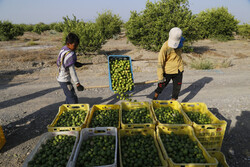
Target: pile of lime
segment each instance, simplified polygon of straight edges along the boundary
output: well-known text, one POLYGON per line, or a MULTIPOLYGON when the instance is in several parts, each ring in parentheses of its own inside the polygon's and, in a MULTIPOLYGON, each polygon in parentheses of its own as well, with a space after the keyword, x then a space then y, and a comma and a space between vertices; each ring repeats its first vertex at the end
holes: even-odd
POLYGON ((131 96, 125 92, 132 91, 134 87, 133 77, 132 77, 130 61, 126 59, 122 58, 112 58, 112 59, 110 62, 109 60, 111 78, 112 86, 113 91, 114 89, 114 93, 118 93, 120 95, 116 96, 121 100, 125 100, 132 101, 132 99, 128 97, 131 96))
POLYGON ((87 111, 83 110, 70 110, 66 111, 63 111, 61 115, 60 114, 59 118, 54 126, 55 127, 71 127, 80 126, 84 123, 86 115, 87 115, 87 111))
POLYGON ((152 116, 151 118, 150 112, 145 106, 144 108, 130 109, 126 110, 122 110, 122 122, 125 124, 138 124, 149 123, 153 123, 152 116))
POLYGON ((57 135, 57 136, 47 140, 45 144, 42 144, 40 149, 34 156, 32 160, 28 163, 28 167, 33 167, 42 166, 46 167, 53 166, 64 167, 66 166, 71 154, 75 143, 76 137, 74 136, 61 135, 57 135))
POLYGON ((145 135, 138 134, 130 136, 125 136, 121 137, 121 152, 122 162, 123 166, 130 167, 138 167, 145 166, 145 164, 148 166, 162 166, 160 159, 158 155, 158 152, 154 142, 154 138, 149 135, 145 135))
POLYGON ((169 124, 184 124, 184 120, 183 116, 178 110, 172 109, 173 108, 169 106, 165 107, 162 106, 160 107, 156 109, 155 108, 155 112, 156 116, 160 123, 169 124))
POLYGON ((161 139, 164 146, 168 155, 173 161, 175 163, 205 163, 207 162, 204 156, 203 155, 202 151, 199 147, 197 142, 192 140, 188 135, 182 134, 175 134, 172 132, 169 134, 160 134, 161 139))
POLYGON ((90 127, 118 127, 119 125, 119 109, 112 109, 108 110, 98 110, 94 111, 90 124, 90 127))
POLYGON ((186 112, 186 113, 190 119, 192 121, 196 123, 197 124, 211 124, 212 121, 211 118, 204 113, 204 114, 199 112, 195 112, 189 111, 190 112, 186 112))
POLYGON ((87 166, 85 167, 94 166, 98 166, 109 165, 114 163, 115 156, 116 136, 106 135, 104 136, 95 136, 91 137, 86 140, 83 140, 77 160, 76 165, 76 167, 80 167, 87 166))

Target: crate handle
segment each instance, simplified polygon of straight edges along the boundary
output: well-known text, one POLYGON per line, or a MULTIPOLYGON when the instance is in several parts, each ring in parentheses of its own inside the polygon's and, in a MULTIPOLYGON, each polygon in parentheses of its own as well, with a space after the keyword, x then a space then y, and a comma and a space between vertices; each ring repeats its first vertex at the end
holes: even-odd
POLYGON ((164 104, 162 105, 166 104, 166 105, 170 103, 166 102, 160 102, 160 104, 164 104))

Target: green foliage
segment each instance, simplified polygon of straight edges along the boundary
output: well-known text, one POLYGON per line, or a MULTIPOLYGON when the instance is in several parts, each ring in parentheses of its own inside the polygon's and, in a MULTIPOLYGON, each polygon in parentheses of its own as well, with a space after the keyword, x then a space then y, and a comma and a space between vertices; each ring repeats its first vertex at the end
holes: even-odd
POLYGON ((214 68, 214 64, 209 60, 205 59, 198 59, 200 60, 195 60, 191 63, 191 67, 198 70, 205 70, 212 69, 214 68))
POLYGON ((71 19, 68 16, 63 18, 64 20, 64 32, 63 30, 64 38, 62 39, 65 39, 69 32, 70 33, 71 32, 77 34, 80 40, 80 45, 79 43, 78 49, 79 51, 84 53, 89 52, 93 52, 99 50, 104 42, 105 42, 105 40, 104 36, 102 36, 101 30, 93 23, 90 22, 86 23, 83 21, 79 21, 74 15, 73 17, 75 18, 71 19))
POLYGON ((96 23, 97 27, 101 30, 101 32, 105 39, 109 39, 113 37, 113 35, 119 34, 121 31, 121 26, 123 23, 118 15, 114 15, 110 10, 101 14, 99 13, 97 18, 96 19, 96 23))
POLYGON ((33 28, 33 32, 37 32, 35 33, 40 34, 45 31, 50 30, 50 26, 46 24, 42 23, 38 23, 40 24, 35 24, 33 28))
POLYGON ((18 36, 23 35, 24 31, 24 30, 21 26, 12 24, 11 22, 7 21, 0 21, 0 41, 4 41, 11 40, 18 36))
POLYGON ((23 28, 24 30, 24 32, 32 32, 33 30, 34 25, 28 24, 20 24, 19 26, 23 28))
POLYGON ((237 25, 239 21, 235 19, 233 15, 229 13, 227 8, 223 7, 218 7, 220 8, 216 8, 208 9, 205 11, 200 12, 197 16, 197 22, 199 26, 199 30, 201 39, 210 38, 214 38, 220 40, 228 40, 233 38, 233 32, 237 32, 237 25))
POLYGON ((242 36, 244 38, 250 39, 250 25, 245 23, 246 24, 240 25, 238 25, 238 34, 242 36))
POLYGON ((63 32, 64 28, 64 24, 61 22, 57 23, 51 23, 50 25, 50 29, 54 30, 58 32, 63 32))
POLYGON ((178 27, 182 29, 184 38, 185 37, 186 41, 191 42, 198 39, 199 37, 197 34, 198 28, 195 17, 189 9, 188 7, 189 5, 188 0, 163 0, 153 3, 154 2, 147 1, 146 5, 146 9, 139 13, 132 10, 129 21, 125 25, 126 30, 126 34, 129 40, 135 45, 139 45, 146 49, 155 51, 159 51, 162 45, 168 38, 170 29, 174 27, 178 27))

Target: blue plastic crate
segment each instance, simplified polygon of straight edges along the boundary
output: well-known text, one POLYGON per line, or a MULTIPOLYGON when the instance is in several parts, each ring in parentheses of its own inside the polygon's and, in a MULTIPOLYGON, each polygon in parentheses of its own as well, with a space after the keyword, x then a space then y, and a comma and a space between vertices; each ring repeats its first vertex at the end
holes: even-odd
MULTIPOLYGON (((132 68, 132 64, 130 56, 120 55, 109 55, 108 57, 108 61, 109 77, 109 86, 110 90, 114 91, 112 87, 112 83, 110 69, 110 61, 117 59, 120 60, 129 60, 130 64, 130 71, 132 75, 132 79, 134 84, 133 72, 132 68)), ((132 91, 134 90, 134 86, 133 85, 132 91)))

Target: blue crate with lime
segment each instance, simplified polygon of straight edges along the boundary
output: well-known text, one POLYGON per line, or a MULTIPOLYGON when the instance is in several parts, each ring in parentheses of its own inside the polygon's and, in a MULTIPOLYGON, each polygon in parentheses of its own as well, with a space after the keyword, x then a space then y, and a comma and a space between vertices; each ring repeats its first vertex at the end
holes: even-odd
POLYGON ((132 66, 131 59, 129 56, 119 55, 110 55, 109 57, 108 55, 108 59, 109 79, 109 86, 112 91, 114 91, 114 93, 118 93, 117 98, 119 98, 121 100, 129 100, 129 93, 133 91, 134 89, 134 82, 132 66))

